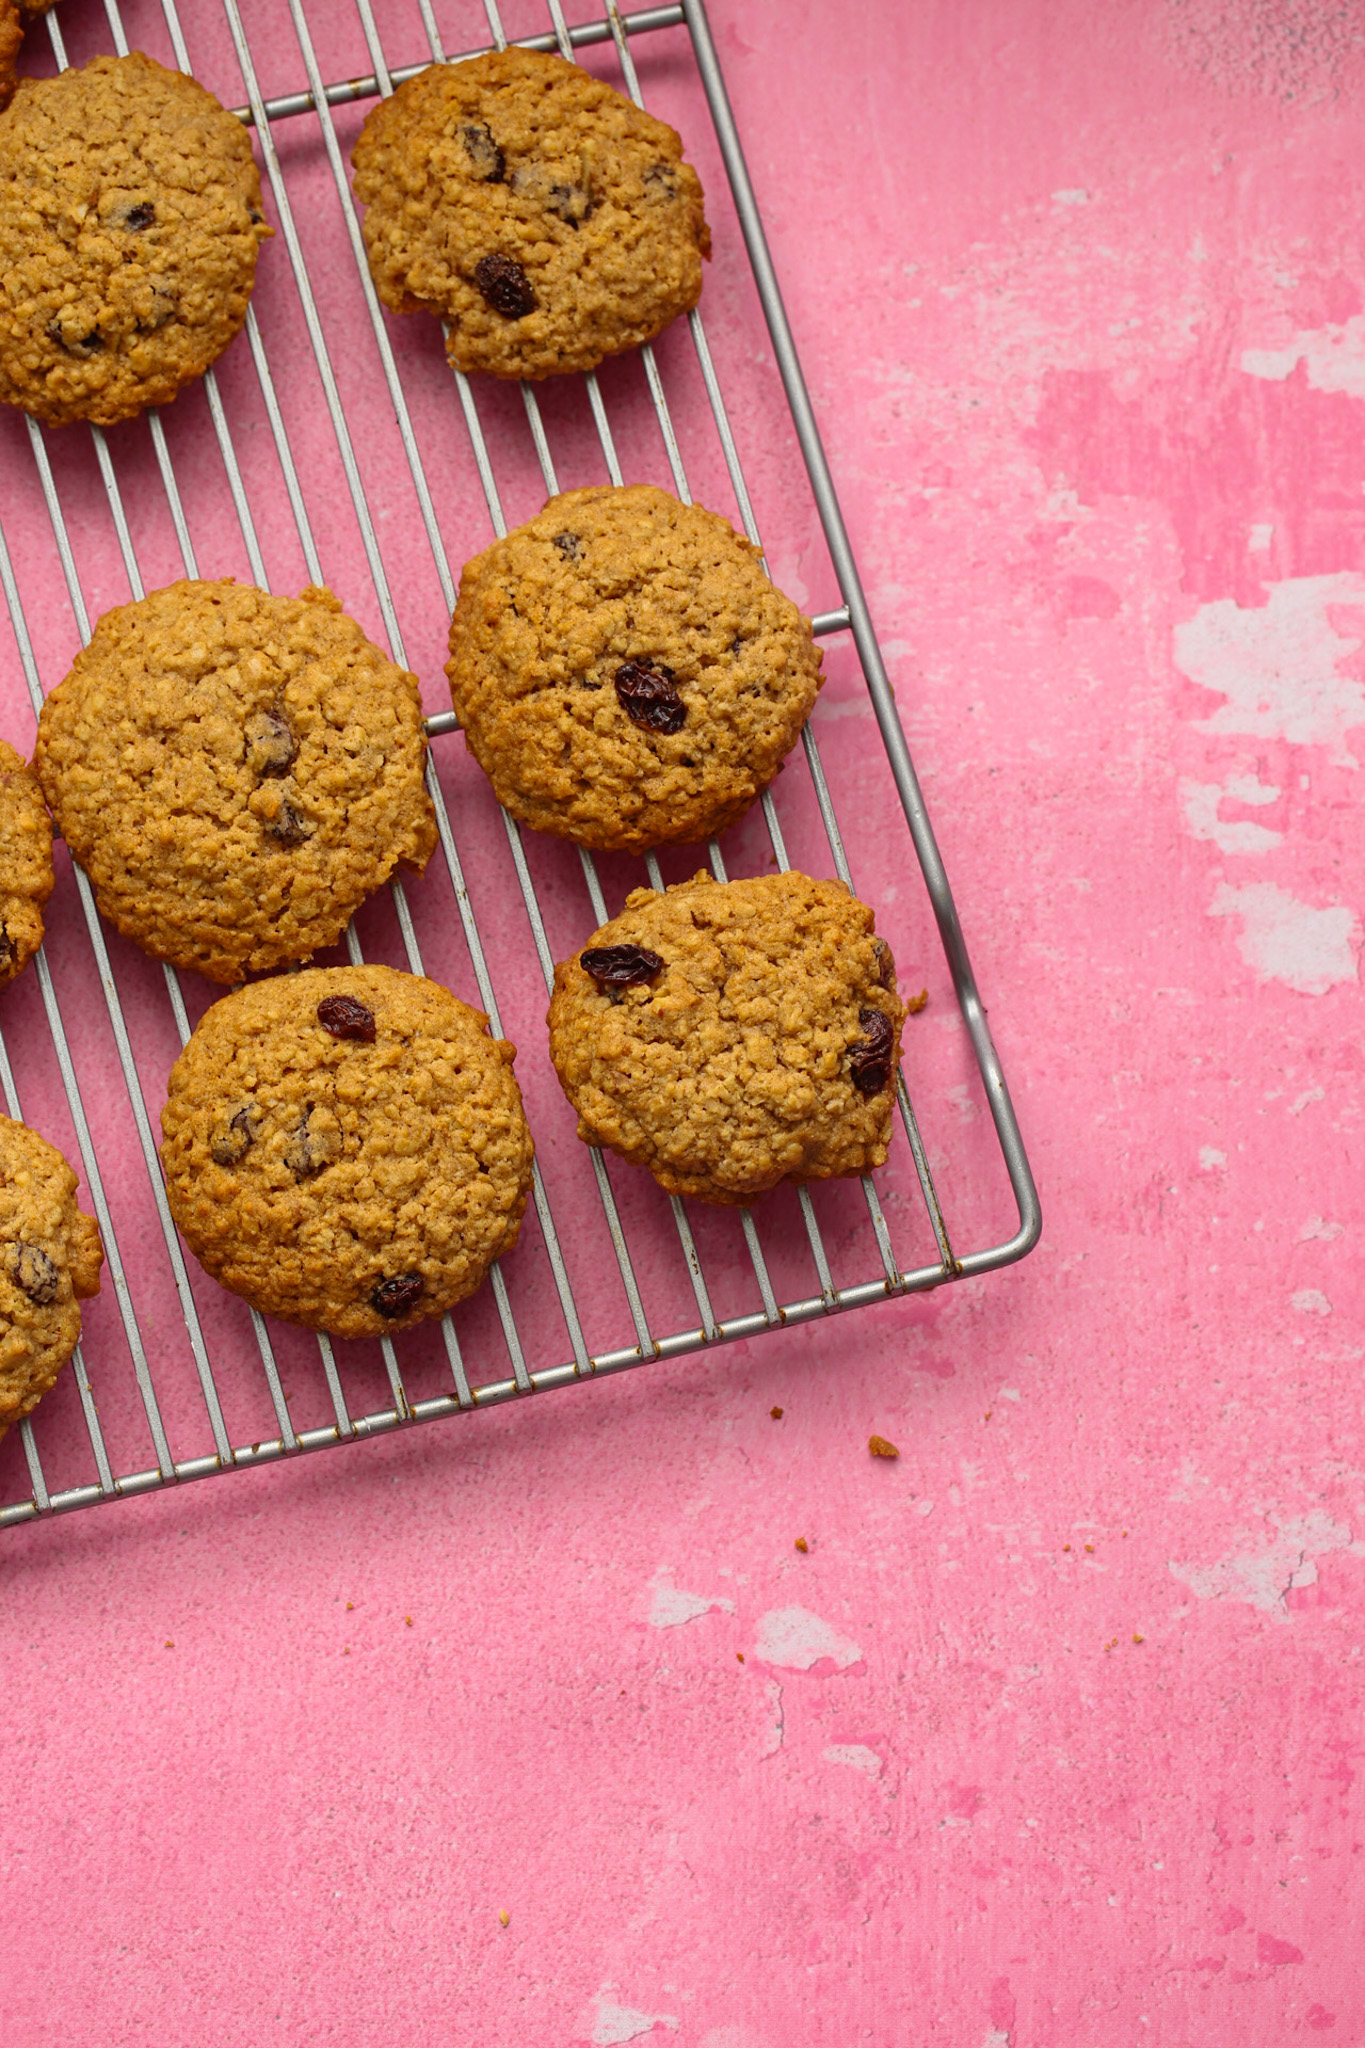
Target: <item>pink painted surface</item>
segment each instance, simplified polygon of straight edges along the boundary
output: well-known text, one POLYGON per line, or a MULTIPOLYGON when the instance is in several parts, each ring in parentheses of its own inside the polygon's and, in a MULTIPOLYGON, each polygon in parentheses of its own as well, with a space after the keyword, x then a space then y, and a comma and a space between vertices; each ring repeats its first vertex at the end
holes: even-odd
MULTIPOLYGON (((1044 1244, 1015 1272, 568 1395, 4 1537, 1 2038, 8 2043, 676 2042, 679 2048, 925 2043, 964 2048, 1365 2041, 1359 1769, 1365 1518, 1359 1125, 1365 1098, 1359 979, 1365 608, 1365 58, 1357 9, 1308 0, 713 1, 718 38, 811 385, 1044 1196, 1044 1244), (868 1459, 870 1429, 900 1443, 897 1464, 868 1459)), ((969 1235, 1011 1226, 949 1001, 848 655, 833 646, 817 725, 865 891, 932 994, 907 1055, 932 1154, 969 1235)), ((780 417, 732 217, 721 202, 706 305, 778 577, 812 608, 835 600, 780 417)), ((259 302, 301 447, 328 574, 379 628, 278 241, 265 256, 259 302)), ((6 506, 48 685, 76 643, 21 433, 1 422, 6 506)), ((399 327, 442 508, 476 546, 487 529, 431 334, 399 327)), ((553 1194, 581 1169, 545 1070, 533 959, 508 998, 553 1194)), ((152 1293, 158 1231, 131 1155, 111 1191, 151 1334, 188 1385, 176 1307, 152 1293)), ((721 178, 678 37, 640 50, 646 94, 687 130, 717 200, 721 178)), ((413 661, 438 705, 442 610, 423 544, 402 552, 397 597, 413 661)), ((33 987, 4 1000, 26 1112, 66 1138, 33 987)), ((207 451, 196 533, 205 568, 246 572, 197 398, 174 429, 207 451)), ((402 462, 370 385, 356 391, 367 475, 397 521, 412 519, 402 462)), ((67 1003, 96 1124, 127 1112, 97 1010, 67 1003)), ((156 971, 118 953, 147 1073, 174 1050, 156 971)), ((302 78, 281 0, 246 0, 268 90, 302 78)), ((184 0, 195 64, 229 101, 241 88, 211 0, 184 0)), ((633 474, 660 467, 632 370, 608 375, 633 474)), ((249 462, 269 467, 248 358, 239 348, 222 369, 249 462)), ((456 742, 441 764, 478 863, 496 841, 456 742)), ((317 282, 327 316, 345 316, 350 256, 319 205, 317 282)), ((51 943, 58 990, 90 985, 67 876, 51 943)), ((330 75, 365 68, 350 9, 314 7, 330 75)), ((95 514, 75 535, 99 603, 127 589, 95 514)), ((572 866, 536 852, 564 944, 583 924, 572 866)), ((328 191, 314 129, 285 143, 299 195, 328 191)), ((422 51, 415 5, 382 8, 393 61, 422 51)), ((624 1333, 603 1247, 589 1337, 624 1333)), ((914 1230, 904 1147, 885 1177, 893 1229, 914 1230)), ((108 1292, 89 1317, 92 1370, 121 1343, 108 1292)), ((132 486, 129 511, 161 575, 178 565, 132 486)), ((589 445, 550 402, 574 481, 597 474, 589 445)), ((452 47, 479 37, 473 0, 436 7, 452 47)), ((290 1395, 317 1405, 316 1359, 284 1349, 290 1395)), ((279 489, 271 568, 302 580, 279 489)), ((69 1385, 43 1420, 58 1451, 80 1424, 69 1385)), ((3 642, 6 729, 25 730, 12 643, 3 642)), ((100 44, 99 9, 63 9, 77 53, 100 44)), ((15 1441, 0 1449, 0 1499, 25 1490, 15 1441)), ((190 1394, 169 1403, 173 1433, 203 1443, 190 1394)), ((132 32, 160 52, 159 9, 135 0, 132 32)), ((242 1324, 200 1287, 214 1341, 242 1324)), ((740 1271, 701 1218, 723 1291, 740 1271)), ((110 1398, 110 1433, 132 1446, 137 1416, 110 1398)), ((79 502, 88 447, 59 444, 79 502)), ((141 441, 115 453, 155 496, 141 441)), ((550 1326, 531 1246, 528 1315, 550 1326)), ((432 968, 468 986, 454 937, 432 968)), ((777 1207, 769 1236, 795 1245, 796 1210, 777 1207)), ((525 436, 512 394, 489 414, 525 436)))

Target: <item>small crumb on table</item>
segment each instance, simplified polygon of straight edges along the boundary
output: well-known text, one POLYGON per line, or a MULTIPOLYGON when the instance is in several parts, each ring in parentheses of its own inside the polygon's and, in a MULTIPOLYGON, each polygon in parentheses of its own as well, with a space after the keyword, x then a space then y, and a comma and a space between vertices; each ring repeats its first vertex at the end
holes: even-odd
POLYGON ((898 1448, 888 1440, 878 1434, 872 1434, 868 1440, 868 1449, 871 1455, 882 1458, 895 1459, 899 1456, 898 1448))
POLYGON ((795 1549, 802 1553, 807 1553, 809 1549, 808 1541, 803 1537, 798 1537, 795 1541, 795 1549))
POLYGON ((926 987, 916 996, 906 998, 906 1009, 909 1014, 914 1015, 921 1013, 927 1005, 928 999, 928 991, 926 987))
POLYGON ((775 1420, 782 1419, 784 1412, 783 1408, 779 1406, 773 1406, 770 1410, 770 1417, 775 1420))

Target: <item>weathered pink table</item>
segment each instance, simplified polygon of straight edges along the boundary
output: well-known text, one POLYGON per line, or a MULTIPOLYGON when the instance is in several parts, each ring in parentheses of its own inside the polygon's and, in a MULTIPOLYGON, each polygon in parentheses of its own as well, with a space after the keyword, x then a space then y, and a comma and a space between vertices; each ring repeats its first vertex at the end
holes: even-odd
MULTIPOLYGON (((685 1363, 4 1537, 1 2040, 18 2044, 678 2043, 680 2048, 1093 2048, 1097 2042, 1276 2048, 1302 2035, 1365 2040, 1359 1796, 1363 1524, 1360 946, 1365 640, 1365 54, 1356 10, 1309 0, 713 0, 713 21, 819 415, 1043 1193, 1044 1243, 1014 1271, 685 1363), (868 1458, 870 1430, 899 1443, 898 1463, 868 1458)), ((958 1202, 1007 1228, 949 992, 884 781, 859 781, 876 739, 848 657, 833 649, 816 725, 835 786, 860 817, 857 877, 931 997, 906 1052, 931 1151, 958 1202)), ((775 410, 736 421, 780 581, 813 610, 835 602, 775 410)), ((766 392, 763 338, 712 144, 703 139, 718 236, 705 307, 725 374, 766 392)), ((639 49, 646 92, 683 126, 704 123, 685 52, 672 31, 639 49)), ((181 0, 195 65, 229 102, 243 96, 216 0, 181 0)), ((271 92, 304 77, 282 0, 243 0, 271 92)), ((442 621, 414 570, 409 656, 439 707, 442 621)), ((22 428, 4 423, 5 514, 39 539, 22 428)), ((56 582, 33 627, 49 686, 76 644, 56 582)), ((333 6, 322 56, 329 77, 367 68, 353 10, 333 6)), ((528 1092, 546 1089, 532 976, 517 1031, 528 1092)), ((83 941, 66 877, 54 910, 54 976, 83 941)), ((417 5, 385 0, 389 50, 421 56, 417 5)), ((109 45, 99 8, 67 0, 73 55, 109 45)), ((364 559, 339 513, 327 568, 361 592, 364 559)), ((474 0, 437 0, 451 48, 483 35, 474 0)), ((128 0, 129 36, 164 54, 160 9, 128 0)), ((42 1015, 23 987, 4 999, 12 1050, 42 1015)), ((275 361, 312 378, 304 334, 282 327, 275 361)), ((315 126, 298 122, 289 175, 321 165, 315 126)), ((0 1498, 23 1490, 16 1438, 0 1449, 0 1498)), ((205 570, 241 572, 228 517, 205 570)), ((100 602, 127 598, 114 555, 100 602)), ((222 375, 251 384, 241 345, 222 375)))

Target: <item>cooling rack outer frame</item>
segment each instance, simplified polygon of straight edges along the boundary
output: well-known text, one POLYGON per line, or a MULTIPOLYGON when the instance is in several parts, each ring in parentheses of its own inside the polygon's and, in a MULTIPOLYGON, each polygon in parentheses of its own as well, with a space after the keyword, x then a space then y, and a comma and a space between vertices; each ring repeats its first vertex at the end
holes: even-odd
MULTIPOLYGON (((623 17, 609 0, 606 19, 567 29, 557 0, 549 0, 554 32, 520 40, 532 47, 563 49, 613 39, 625 69, 628 36, 686 24, 793 424, 844 605, 816 621, 817 631, 849 631, 854 641, 897 792, 928 893, 1019 1216, 1011 1236, 979 1250, 953 1251, 904 1087, 900 1107, 941 1258, 933 1265, 901 1270, 883 1252, 884 1278, 836 1289, 830 1281, 808 1205, 803 1201, 821 1292, 777 1305, 745 1217, 764 1309, 719 1320, 712 1316, 680 1204, 673 1205, 683 1250, 693 1264, 702 1323, 664 1337, 650 1337, 631 1280, 627 1285, 638 1333, 636 1344, 588 1356, 572 1313, 573 1360, 529 1370, 512 1340, 513 1375, 470 1388, 450 1334, 455 1393, 409 1402, 389 1345, 384 1346, 394 1400, 392 1408, 352 1416, 343 1405, 326 1341, 320 1343, 337 1416, 334 1425, 295 1431, 282 1405, 264 1327, 254 1318, 281 1430, 277 1438, 231 1448, 224 1431, 208 1356, 196 1356, 217 1448, 204 1455, 174 1461, 156 1420, 154 1392, 147 1411, 158 1458, 154 1467, 114 1477, 102 1449, 90 1386, 78 1353, 75 1364, 100 1482, 49 1492, 28 1420, 21 1427, 33 1488, 32 1498, 0 1507, 0 1528, 162 1488, 227 1470, 242 1469, 562 1386, 839 1313, 992 1271, 1024 1258, 1039 1240, 1042 1215, 1023 1140, 971 967, 957 911, 892 695, 780 291, 703 0, 689 0, 623 17)), ((350 81, 237 110, 255 126, 315 110, 326 123, 330 107, 376 93, 425 66, 419 64, 379 77, 350 81)), ((22 610, 5 553, 5 590, 23 646, 22 610)), ((54 1039, 60 1030, 46 967, 39 962, 54 1039)), ((595 384, 588 382, 606 453, 611 443, 595 384)), ((7 1055, 0 1040, 0 1066, 12 1114, 15 1098, 7 1055)), ((651 358, 648 366, 661 426, 667 413, 651 358)), ((448 714, 428 721, 433 736, 454 728, 448 714)), ((721 426, 725 401, 711 388, 712 408, 721 426)), ((614 1221, 603 1171, 597 1167, 604 1206, 614 1221)), ((868 1182, 869 1211, 877 1228, 881 1218, 868 1182)), ((118 35, 118 0, 105 0, 118 35)), ((191 1308, 186 1311, 192 1342, 199 1336, 191 1308)), ((631 1264, 622 1238, 623 1279, 631 1264)), ((175 0, 162 0, 171 21, 175 0)))

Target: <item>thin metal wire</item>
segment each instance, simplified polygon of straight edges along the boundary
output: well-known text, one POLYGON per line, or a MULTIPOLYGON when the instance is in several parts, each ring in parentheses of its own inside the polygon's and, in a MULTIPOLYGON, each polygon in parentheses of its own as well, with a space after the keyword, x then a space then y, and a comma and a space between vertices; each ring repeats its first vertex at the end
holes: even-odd
MULTIPOLYGON (((901 1107, 940 1257, 938 1265, 899 1272, 875 1190, 866 1185, 884 1279, 836 1288, 806 1188, 798 1192, 820 1292, 779 1305, 750 1212, 739 1217, 763 1307, 717 1318, 683 1204, 670 1204, 701 1321, 696 1329, 653 1337, 601 1156, 591 1155, 636 1335, 635 1345, 588 1356, 567 1267, 538 1178, 536 1205, 574 1357, 566 1364, 533 1369, 526 1358, 503 1274, 495 1268, 489 1284, 512 1368, 507 1378, 471 1386, 449 1316, 443 1325, 455 1392, 414 1403, 408 1398, 392 1341, 380 1342, 393 1405, 372 1415, 349 1415, 331 1342, 317 1339, 336 1423, 298 1433, 292 1429, 264 1323, 252 1314, 280 1434, 274 1441, 230 1448, 187 1279, 180 1304, 213 1427, 214 1453, 172 1461, 50 974, 40 953, 36 973, 157 1461, 155 1467, 114 1477, 79 1348, 74 1368, 99 1479, 53 1492, 28 1421, 21 1427, 32 1497, 0 1510, 1 1524, 308 1450, 565 1384, 591 1370, 599 1375, 855 1306, 1021 1257, 1037 1234, 1036 1199, 933 843, 899 732, 887 732, 888 690, 804 394, 700 0, 622 17, 611 0, 604 21, 568 28, 559 0, 547 0, 553 32, 521 43, 571 56, 582 43, 613 43, 628 92, 643 105, 629 39, 686 18, 845 602, 815 621, 817 632, 853 630, 926 877, 1020 1210, 1020 1229, 1011 1241, 954 1259, 917 1127, 902 1085, 901 1107)), ((382 313, 373 292, 329 108, 385 90, 423 68, 386 66, 369 0, 356 0, 375 67, 373 78, 328 86, 318 68, 301 0, 288 0, 308 72, 308 91, 267 102, 260 93, 236 0, 223 2, 251 105, 239 113, 257 126, 309 337, 390 646, 402 662, 403 642, 381 552, 270 129, 271 121, 311 110, 318 116, 442 593, 453 604, 454 580, 382 313)), ((320 583, 323 571, 259 325, 249 311, 246 337, 309 576, 320 583)), ((137 1073, 89 884, 75 876, 164 1233, 169 1222, 137 1073)), ((702 320, 688 320, 707 399, 744 529, 757 541, 752 504, 702 320)), ((211 421, 253 575, 266 588, 266 566, 219 386, 211 374, 204 380, 211 421)), ((429 774, 440 838, 481 999, 499 1030, 491 979, 435 768, 429 774)), ((74 554, 39 430, 29 427, 34 457, 78 631, 88 640, 89 621, 74 554)), ((185 574, 196 575, 198 558, 166 426, 151 414, 151 444, 185 574)), ((470 381, 456 372, 455 386, 493 530, 507 531, 498 486, 470 381)), ((645 348, 640 358, 676 492, 690 499, 685 459, 654 350, 645 348)), ((96 429, 93 444, 115 533, 134 595, 143 584, 108 442, 96 429)), ((519 830, 506 818, 506 837, 543 974, 554 964, 519 830)), ((804 750, 836 873, 852 878, 815 738, 808 727, 804 750)), ((35 712, 42 692, 2 526, 0 571, 35 712)), ((618 484, 623 474, 603 392, 592 377, 584 386, 607 474, 618 484)), ((536 394, 527 385, 523 399, 531 441, 548 493, 557 490, 556 468, 536 394)), ((408 965, 422 970, 420 939, 401 883, 391 891, 408 965)), ((160 0, 178 64, 191 68, 175 0, 160 0)), ((180 1042, 188 1036, 188 1014, 177 977, 167 970, 166 983, 180 1042)), ((584 855, 584 879, 599 924, 608 911, 595 864, 584 855)), ((786 848, 772 797, 763 806, 777 863, 786 866, 786 848)), ((446 62, 430 0, 418 1, 433 59, 446 62)), ((1 1036, 0 1087, 13 1114, 20 1101, 1 1036)), ((127 48, 118 0, 103 0, 114 47, 127 48)), ((505 43, 496 0, 483 0, 494 44, 505 43)), ((167 1241, 173 1276, 184 1271, 173 1231, 167 1241)), ((59 27, 48 17, 55 58, 66 62, 59 27)), ((709 849, 713 874, 725 879, 725 863, 714 841, 709 849)), ((452 714, 429 721, 433 734, 455 729, 452 714)), ((354 929, 346 941, 353 960, 362 958, 354 929)), ((649 860, 650 882, 662 886, 658 862, 649 860)))

